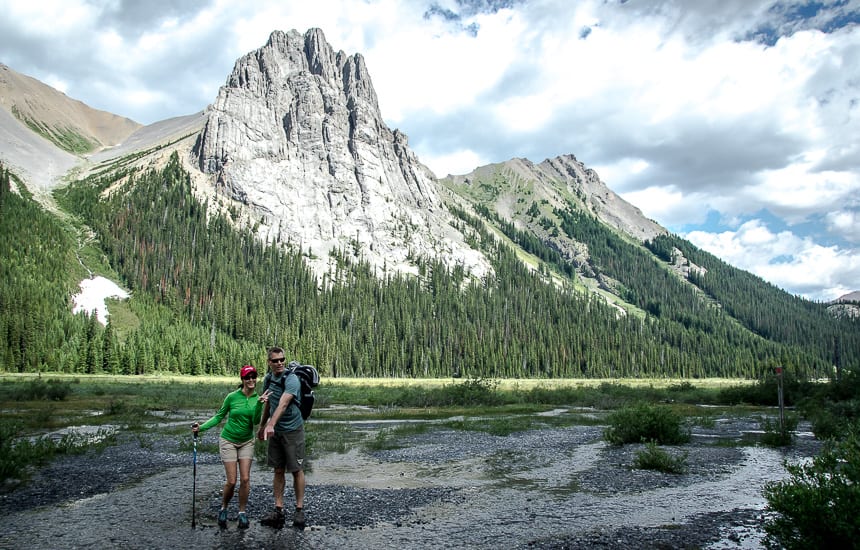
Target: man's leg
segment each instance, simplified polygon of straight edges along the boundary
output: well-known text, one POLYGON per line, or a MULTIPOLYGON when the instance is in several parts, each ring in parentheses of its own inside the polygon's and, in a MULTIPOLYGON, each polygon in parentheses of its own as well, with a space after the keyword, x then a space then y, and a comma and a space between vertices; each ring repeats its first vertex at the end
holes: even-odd
POLYGON ((294 490, 296 498, 296 509, 293 516, 293 525, 298 528, 304 529, 306 522, 303 508, 303 504, 305 485, 305 478, 303 470, 299 470, 292 473, 293 477, 294 490))
POLYGON ((283 508, 283 503, 285 487, 285 468, 274 469, 273 485, 274 499, 276 508, 283 508))
POLYGON ((272 467, 274 471, 273 480, 273 487, 275 510, 268 516, 261 520, 262 525, 278 528, 284 527, 285 515, 283 509, 283 504, 285 485, 285 473, 286 451, 284 447, 282 438, 276 433, 274 437, 268 442, 267 461, 268 465, 272 467))
POLYGON ((305 488, 305 476, 303 470, 301 470, 292 473, 293 477, 293 481, 294 489, 296 500, 296 508, 303 509, 303 503, 305 488))

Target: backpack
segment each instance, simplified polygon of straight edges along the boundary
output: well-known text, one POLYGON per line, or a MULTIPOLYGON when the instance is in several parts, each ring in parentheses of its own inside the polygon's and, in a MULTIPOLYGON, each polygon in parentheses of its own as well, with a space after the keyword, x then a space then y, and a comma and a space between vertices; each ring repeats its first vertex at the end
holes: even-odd
MULTIPOLYGON (((297 403, 296 399, 291 400, 290 405, 297 405, 304 421, 310 417, 314 404, 315 398, 313 389, 319 384, 320 378, 317 370, 312 365, 303 365, 295 361, 291 361, 287 369, 279 380, 279 385, 282 392, 285 391, 285 384, 286 376, 292 373, 296 375, 300 382, 300 391, 299 402, 297 403)), ((272 375, 270 373, 266 375, 263 390, 264 392, 272 382, 272 375)))

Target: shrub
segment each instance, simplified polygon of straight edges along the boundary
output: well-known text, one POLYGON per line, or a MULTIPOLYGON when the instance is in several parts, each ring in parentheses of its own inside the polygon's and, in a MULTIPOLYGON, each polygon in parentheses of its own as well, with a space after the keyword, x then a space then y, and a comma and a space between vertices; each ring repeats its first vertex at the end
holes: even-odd
POLYGON ((798 409, 802 415, 811 420, 813 431, 818 439, 827 439, 843 436, 846 431, 860 416, 860 375, 850 370, 842 379, 823 384, 818 384, 810 395, 798 403, 798 409))
POLYGON ((761 442, 765 445, 773 447, 781 447, 790 445, 793 440, 793 433, 796 429, 798 424, 798 418, 793 415, 785 415, 784 420, 784 426, 780 426, 779 420, 764 418, 760 424, 764 432, 761 438, 761 442))
POLYGON ((71 388, 68 383, 57 380, 52 380, 46 381, 39 378, 28 383, 25 389, 21 394, 21 398, 25 398, 28 400, 41 400, 46 399, 54 401, 63 401, 71 392, 71 388))
POLYGON ((498 391, 498 381, 477 378, 475 379, 468 379, 462 382, 450 384, 428 393, 434 398, 436 406, 472 406, 481 405, 488 406, 502 404, 502 395, 498 391))
POLYGON ((845 432, 850 422, 845 416, 841 416, 823 407, 821 409, 807 413, 807 415, 810 419, 813 433, 817 439, 822 440, 838 438, 845 432))
MULTIPOLYGON (((776 406, 778 402, 778 393, 779 379, 776 374, 769 372, 753 384, 728 387, 720 390, 719 398, 720 402, 733 405, 740 404, 745 404, 767 406, 776 406)), ((815 390, 814 384, 799 379, 790 371, 786 370, 783 375, 783 391, 784 405, 789 406, 796 404, 815 390)))
POLYGON ((609 443, 619 445, 627 443, 636 443, 652 441, 661 444, 677 444, 689 442, 690 436, 689 429, 685 429, 682 417, 675 412, 670 407, 645 404, 641 404, 631 407, 623 408, 613 413, 608 419, 610 426, 604 430, 604 437, 609 443))
POLYGON ((782 546, 788 549, 823 548, 855 548, 860 536, 860 470, 860 427, 856 423, 842 441, 830 441, 818 456, 808 464, 786 465, 791 479, 766 484, 764 491, 770 509, 778 514, 765 523, 768 544, 782 546))
POLYGON ((665 473, 682 474, 686 469, 686 460, 689 454, 685 452, 676 456, 669 453, 659 447, 656 442, 652 441, 647 443, 645 449, 637 452, 633 467, 639 469, 657 470, 665 473))

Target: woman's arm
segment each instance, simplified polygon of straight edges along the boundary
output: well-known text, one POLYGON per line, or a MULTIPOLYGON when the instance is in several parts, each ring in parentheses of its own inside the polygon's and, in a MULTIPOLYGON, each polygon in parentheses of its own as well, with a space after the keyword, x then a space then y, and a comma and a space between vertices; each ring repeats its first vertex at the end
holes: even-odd
POLYGON ((228 413, 229 410, 230 394, 225 398, 221 406, 214 416, 209 419, 199 426, 198 430, 201 432, 219 424, 228 413))

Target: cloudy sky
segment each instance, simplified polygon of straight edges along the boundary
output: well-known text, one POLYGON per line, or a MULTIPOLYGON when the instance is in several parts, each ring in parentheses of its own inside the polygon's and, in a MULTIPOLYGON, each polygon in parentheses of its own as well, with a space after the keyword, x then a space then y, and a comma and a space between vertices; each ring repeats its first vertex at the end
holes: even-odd
POLYGON ((789 292, 824 302, 860 288, 860 0, 785 2, 750 0, 317 0, 310 2, 215 0, 0 0, 0 61, 93 106, 146 124, 201 110, 213 101, 238 57, 263 45, 273 30, 321 28, 334 49, 364 55, 387 125, 404 130, 419 158, 439 176, 466 173, 481 165, 523 156, 537 162, 562 154, 573 154, 613 189, 668 229, 737 266, 757 274, 789 292))

